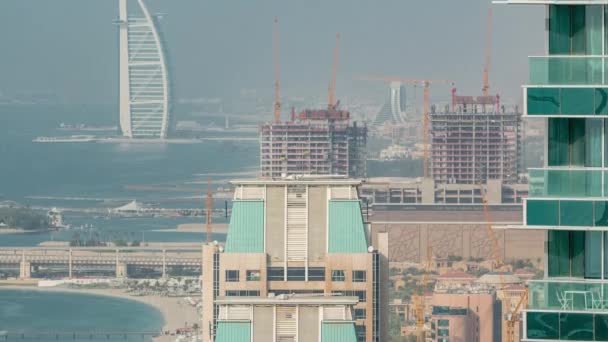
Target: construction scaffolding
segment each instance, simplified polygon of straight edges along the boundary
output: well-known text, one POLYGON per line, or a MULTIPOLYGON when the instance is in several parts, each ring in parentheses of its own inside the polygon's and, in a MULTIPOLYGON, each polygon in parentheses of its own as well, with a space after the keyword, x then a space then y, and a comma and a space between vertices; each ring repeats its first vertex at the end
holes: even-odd
POLYGON ((365 177, 367 126, 358 126, 356 122, 350 124, 350 115, 347 111, 337 110, 305 110, 299 114, 297 119, 292 115, 292 122, 262 124, 260 129, 261 167, 261 176, 277 178, 292 175, 339 175, 357 178, 365 177))
POLYGON ((521 142, 522 129, 521 124, 521 116, 517 109, 508 112, 500 104, 500 96, 456 96, 454 91, 451 109, 448 105, 443 112, 438 112, 436 107, 432 107, 430 115, 431 161, 431 175, 437 184, 484 184, 489 180, 500 180, 506 184, 516 183, 520 172, 521 142))

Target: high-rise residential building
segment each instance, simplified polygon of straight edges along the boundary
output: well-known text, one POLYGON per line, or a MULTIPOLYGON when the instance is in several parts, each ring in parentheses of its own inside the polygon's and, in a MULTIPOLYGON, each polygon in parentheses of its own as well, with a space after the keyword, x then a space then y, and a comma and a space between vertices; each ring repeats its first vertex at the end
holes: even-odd
POLYGON ((453 92, 453 105, 442 111, 433 106, 429 114, 430 128, 430 173, 435 182, 446 184, 482 184, 490 180, 499 180, 505 183, 517 183, 520 165, 521 143, 521 115, 515 110, 508 110, 501 105, 498 96, 458 96, 453 92))
POLYGON ((271 123, 260 125, 260 160, 261 176, 277 178, 293 175, 335 175, 362 178, 366 176, 366 161, 367 127, 359 125, 355 122, 350 124, 350 112, 339 110, 305 110, 299 114, 297 120, 294 113, 290 122, 271 123))
POLYGON ((119 0, 119 100, 120 126, 123 136, 130 138, 166 138, 168 129, 170 110, 170 89, 166 56, 159 27, 159 16, 154 16, 150 14, 143 0, 119 0), (129 12, 129 4, 133 5, 133 14, 129 12))
POLYGON ((523 341, 608 341, 608 254, 606 248, 608 241, 608 190, 606 177, 607 151, 608 80, 606 70, 608 11, 608 0, 508 0, 503 2, 513 4, 535 4, 544 6, 546 15, 546 55, 530 57, 530 73, 528 83, 523 87, 524 103, 523 114, 527 119, 544 120, 546 127, 544 168, 530 169, 530 196, 524 200, 524 225, 511 229, 532 229, 544 231, 546 235, 545 253, 545 278, 529 281, 529 304, 523 315, 523 341))
POLYGON ((405 123, 405 112, 407 103, 406 94, 406 87, 400 82, 394 81, 389 84, 389 97, 387 102, 382 107, 374 119, 372 126, 377 129, 381 128, 385 125, 400 125, 405 123))
POLYGON ((273 341, 340 342, 373 342, 386 341, 388 307, 387 298, 388 271, 387 258, 388 241, 385 234, 372 235, 363 219, 358 192, 359 182, 345 179, 328 179, 302 177, 289 179, 235 181, 234 202, 225 246, 211 244, 203 246, 203 341, 229 342, 273 341))

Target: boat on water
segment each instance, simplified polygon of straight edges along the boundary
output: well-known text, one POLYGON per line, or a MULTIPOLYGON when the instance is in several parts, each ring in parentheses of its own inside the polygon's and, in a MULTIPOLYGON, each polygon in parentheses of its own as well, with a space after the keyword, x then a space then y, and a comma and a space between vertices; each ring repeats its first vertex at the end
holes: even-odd
POLYGON ((93 142, 98 141, 96 137, 92 135, 71 135, 73 136, 53 137, 43 137, 43 136, 33 139, 33 142, 42 143, 51 143, 74 142, 93 142))

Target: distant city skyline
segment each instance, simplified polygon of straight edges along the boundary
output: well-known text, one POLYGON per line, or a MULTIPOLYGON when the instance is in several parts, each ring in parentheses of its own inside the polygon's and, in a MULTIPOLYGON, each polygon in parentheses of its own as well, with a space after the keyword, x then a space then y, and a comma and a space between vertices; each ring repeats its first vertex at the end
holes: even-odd
MULTIPOLYGON (((486 19, 490 0, 453 1, 443 0, 385 1, 382 5, 360 1, 286 3, 276 0, 237 3, 223 2, 148 0, 151 13, 164 13, 162 23, 171 57, 177 99, 221 97, 227 99, 245 89, 257 89, 261 97, 272 97, 272 18, 278 15, 282 94, 287 97, 321 97, 325 95, 330 76, 335 31, 342 35, 337 87, 337 98, 385 93, 385 85, 352 81, 355 76, 369 74, 454 79, 461 94, 481 93, 485 45, 486 19)), ((5 44, 0 71, 0 92, 8 96, 27 94, 50 94, 66 103, 118 104, 118 32, 112 21, 118 17, 118 1, 43 0, 4 0, 0 12, 0 37, 5 44)), ((494 10, 492 61, 490 77, 491 93, 501 92, 505 101, 521 101, 521 85, 527 78, 527 54, 542 53, 543 9, 539 8, 505 7, 494 10)), ((441 99, 449 96, 448 90, 439 90, 431 96, 441 99)))

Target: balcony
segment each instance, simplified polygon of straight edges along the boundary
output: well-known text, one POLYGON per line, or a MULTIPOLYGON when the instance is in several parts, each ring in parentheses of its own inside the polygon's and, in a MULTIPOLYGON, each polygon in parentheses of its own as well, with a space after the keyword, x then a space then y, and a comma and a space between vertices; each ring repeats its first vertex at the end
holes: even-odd
POLYGON ((605 57, 571 56, 535 56, 529 58, 529 85, 606 85, 608 81, 608 77, 606 77, 606 64, 607 62, 605 57))
POLYGON ((608 341, 608 319, 607 308, 608 284, 591 280, 553 280, 529 281, 529 302, 527 310, 524 314, 525 326, 524 339, 545 340, 608 341))
POLYGON ((557 199, 524 199, 525 215, 525 225, 531 227, 536 226, 549 229, 557 229, 564 228, 571 229, 576 227, 587 228, 602 230, 608 230, 608 201, 603 200, 557 199))
POLYGON ((608 307, 608 283, 591 280, 570 280, 566 281, 549 279, 547 280, 533 280, 529 282, 529 295, 528 310, 578 311, 605 311, 608 307))
POLYGON ((538 198, 563 197, 570 198, 603 197, 607 192, 606 185, 602 186, 604 182, 602 176, 606 171, 600 169, 594 170, 587 169, 558 168, 530 168, 529 173, 530 183, 529 198, 538 198))

